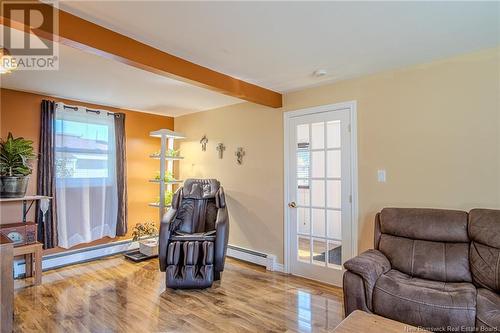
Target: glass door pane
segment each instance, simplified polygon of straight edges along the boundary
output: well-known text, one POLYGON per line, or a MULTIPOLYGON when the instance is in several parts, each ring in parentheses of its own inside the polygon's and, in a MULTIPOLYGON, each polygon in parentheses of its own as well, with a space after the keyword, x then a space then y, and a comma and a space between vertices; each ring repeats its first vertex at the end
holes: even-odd
POLYGON ((324 266, 339 265, 336 263, 340 260, 341 238, 341 156, 340 121, 330 121, 296 125, 297 136, 295 150, 296 157, 297 211, 297 224, 298 260, 324 266))
POLYGON ((298 260, 304 262, 309 263, 311 259, 310 246, 310 237, 306 237, 300 236, 298 238, 298 260))
POLYGON ((317 265, 325 266, 326 264, 326 259, 325 255, 326 251, 326 240, 324 239, 313 239, 313 247, 312 262, 317 265))

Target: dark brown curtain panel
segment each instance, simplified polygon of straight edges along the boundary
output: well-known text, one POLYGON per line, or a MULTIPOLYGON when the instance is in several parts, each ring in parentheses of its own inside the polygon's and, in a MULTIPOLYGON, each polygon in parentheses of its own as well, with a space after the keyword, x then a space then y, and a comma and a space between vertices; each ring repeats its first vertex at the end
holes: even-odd
POLYGON ((116 149, 116 165, 117 183, 118 203, 118 207, 116 231, 116 236, 124 236, 127 232, 127 217, 128 213, 127 202, 127 186, 126 163, 126 146, 125 123, 125 114, 121 113, 115 113, 114 117, 116 149))
POLYGON ((38 240, 43 243, 45 249, 56 247, 58 239, 57 232, 57 228, 55 188, 56 184, 55 165, 55 113, 56 105, 54 101, 43 100, 41 104, 41 125, 39 147, 37 178, 37 194, 52 197, 50 201, 49 207, 44 217, 40 210, 40 203, 37 201, 36 218, 38 226, 38 240))

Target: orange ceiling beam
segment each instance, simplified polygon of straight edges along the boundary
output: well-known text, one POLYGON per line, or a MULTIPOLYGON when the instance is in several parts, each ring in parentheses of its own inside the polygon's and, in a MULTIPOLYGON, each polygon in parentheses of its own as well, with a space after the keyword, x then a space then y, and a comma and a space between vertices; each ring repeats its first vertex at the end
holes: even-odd
MULTIPOLYGON (((172 78, 251 102, 275 108, 282 107, 282 94, 270 90, 232 77, 199 65, 175 56, 103 27, 61 10, 55 9, 59 23, 58 32, 45 31, 41 29, 25 29, 24 24, 10 20, 0 15, 0 24, 23 31, 29 31, 50 40, 107 58, 115 60, 141 69, 172 78)), ((43 6, 50 6, 48 3, 43 6)))

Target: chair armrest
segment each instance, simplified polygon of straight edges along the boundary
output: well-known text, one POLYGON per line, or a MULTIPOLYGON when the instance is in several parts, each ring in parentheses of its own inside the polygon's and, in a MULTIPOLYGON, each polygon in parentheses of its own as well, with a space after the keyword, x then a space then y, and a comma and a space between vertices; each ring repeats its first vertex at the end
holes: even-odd
POLYGON ((217 217, 215 225, 216 231, 216 236, 214 252, 214 266, 216 272, 222 272, 224 268, 225 258, 228 241, 229 231, 229 220, 226 206, 218 209, 217 217))
POLYGON ((159 259, 160 271, 164 272, 166 270, 167 262, 167 256, 168 244, 170 237, 170 226, 176 214, 176 209, 170 208, 164 215, 162 220, 160 224, 159 237, 159 252, 158 250, 159 259))
POLYGON ((372 299, 373 289, 378 278, 383 274, 387 272, 391 269, 391 265, 388 259, 382 252, 373 249, 364 252, 361 254, 345 262, 344 267, 349 271, 360 276, 363 279, 367 304, 368 308, 372 311, 372 299))

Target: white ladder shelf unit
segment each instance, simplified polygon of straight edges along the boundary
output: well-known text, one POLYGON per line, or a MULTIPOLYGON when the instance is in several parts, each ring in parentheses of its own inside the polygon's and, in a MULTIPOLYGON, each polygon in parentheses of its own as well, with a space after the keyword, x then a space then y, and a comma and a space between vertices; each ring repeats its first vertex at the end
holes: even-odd
POLYGON ((167 156, 167 150, 174 150, 174 140, 186 138, 184 135, 167 129, 161 129, 156 131, 150 132, 150 136, 161 138, 161 145, 160 154, 154 154, 149 156, 151 158, 160 160, 160 175, 158 180, 154 179, 149 181, 153 183, 159 183, 159 188, 160 194, 158 203, 150 203, 149 206, 155 207, 159 208, 159 221, 161 222, 163 216, 166 208, 171 207, 165 205, 165 191, 172 191, 173 185, 177 185, 182 184, 182 180, 165 181, 166 173, 173 174, 173 165, 174 161, 183 159, 183 157, 177 156, 167 156))

